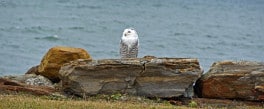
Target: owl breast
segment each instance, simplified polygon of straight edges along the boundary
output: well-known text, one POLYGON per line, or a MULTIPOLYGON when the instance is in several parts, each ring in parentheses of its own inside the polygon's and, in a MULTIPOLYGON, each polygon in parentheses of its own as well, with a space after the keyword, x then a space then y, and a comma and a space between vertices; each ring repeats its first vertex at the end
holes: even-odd
POLYGON ((138 38, 132 37, 128 38, 122 38, 123 43, 129 47, 127 48, 130 48, 138 42, 138 38))
POLYGON ((138 54, 138 38, 123 39, 123 37, 120 43, 120 52, 121 58, 136 58, 138 54))

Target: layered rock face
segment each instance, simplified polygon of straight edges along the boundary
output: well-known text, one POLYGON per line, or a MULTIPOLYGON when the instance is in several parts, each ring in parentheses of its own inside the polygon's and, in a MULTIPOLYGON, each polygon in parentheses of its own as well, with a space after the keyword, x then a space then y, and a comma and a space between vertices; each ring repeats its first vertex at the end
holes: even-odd
POLYGON ((42 60, 40 64, 37 68, 38 68, 38 71, 36 72, 38 75, 42 75, 48 78, 54 82, 58 82, 59 80, 58 74, 60 69, 62 65, 71 61, 73 61, 79 59, 89 59, 91 58, 89 54, 83 49, 82 48, 64 47, 60 46, 56 46, 56 47, 51 48, 45 55, 42 60))
POLYGON ((237 62, 231 61, 220 61, 222 62, 217 62, 212 65, 210 70, 197 81, 195 88, 196 91, 200 97, 209 98, 222 98, 233 99, 254 100, 264 100, 264 63, 253 62, 247 61, 241 61, 237 62))
POLYGON ((77 60, 63 66, 59 72, 62 86, 62 89, 64 92, 80 96, 94 95, 99 94, 126 93, 135 95, 139 95, 149 97, 176 97, 184 95, 187 97, 191 97, 192 91, 192 86, 195 81, 199 78, 202 73, 197 59, 179 58, 137 58, 135 59, 113 59, 91 60, 77 60))
POLYGON ((33 86, 22 83, 18 81, 10 80, 12 79, 4 78, 0 77, 0 92, 3 93, 11 93, 24 92, 28 92, 35 95, 52 95, 56 90, 54 88, 43 86, 33 86))

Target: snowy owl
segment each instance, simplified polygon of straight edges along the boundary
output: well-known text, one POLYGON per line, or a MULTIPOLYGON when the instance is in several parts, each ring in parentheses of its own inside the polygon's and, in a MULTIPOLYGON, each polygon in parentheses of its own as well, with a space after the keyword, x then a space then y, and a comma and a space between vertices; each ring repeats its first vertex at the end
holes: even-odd
POLYGON ((139 41, 137 31, 136 33, 135 29, 131 28, 128 28, 124 30, 121 38, 120 45, 120 54, 121 58, 136 58, 138 54, 139 41))

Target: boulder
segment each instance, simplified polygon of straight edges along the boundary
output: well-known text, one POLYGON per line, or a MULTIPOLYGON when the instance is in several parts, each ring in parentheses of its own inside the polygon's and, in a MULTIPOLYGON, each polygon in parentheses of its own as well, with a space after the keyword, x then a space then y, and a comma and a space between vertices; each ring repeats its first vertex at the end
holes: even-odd
POLYGON ((61 81, 61 89, 68 94, 72 94, 80 96, 94 95, 99 94, 103 94, 124 93, 149 97, 162 97, 162 98, 183 96, 190 97, 192 92, 189 91, 195 81, 199 78, 202 73, 197 59, 179 58, 160 58, 151 57, 147 58, 120 59, 112 59, 90 60, 77 60, 70 63, 64 65, 59 72, 61 81))
POLYGON ((247 61, 220 61, 222 62, 217 62, 212 65, 209 71, 200 78, 197 82, 195 86, 195 90, 197 93, 199 97, 210 98, 240 99, 245 100, 264 100, 264 63, 255 62, 247 61))
POLYGON ((73 61, 77 59, 89 59, 91 58, 89 54, 83 49, 79 48, 67 47, 57 46, 52 48, 45 54, 45 55, 42 60, 39 66, 38 65, 38 70, 37 74, 42 75, 48 78, 54 82, 59 82, 59 79, 58 74, 60 69, 62 65, 71 61, 73 61))

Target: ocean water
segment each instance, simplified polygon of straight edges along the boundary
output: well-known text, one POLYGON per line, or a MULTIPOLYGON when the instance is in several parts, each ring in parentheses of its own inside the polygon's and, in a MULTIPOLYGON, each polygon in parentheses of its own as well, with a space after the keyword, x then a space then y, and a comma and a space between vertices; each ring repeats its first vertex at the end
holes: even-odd
POLYGON ((207 71, 212 63, 216 61, 227 60, 237 60, 264 61, 264 0, 129 0, 34 0, 0 0, 0 75, 24 74, 31 67, 39 64, 43 56, 50 48, 58 45, 82 48, 88 51, 94 59, 115 58, 119 58, 118 49, 119 51, 119 43, 122 32, 125 28, 133 27, 137 30, 140 40, 140 45, 139 58, 148 55, 153 55, 157 57, 173 57, 198 58, 202 67, 207 71))

